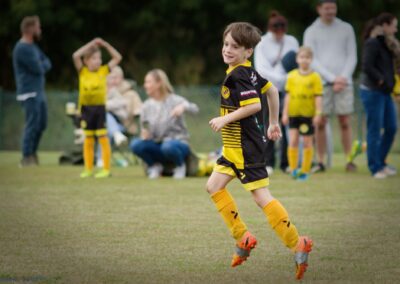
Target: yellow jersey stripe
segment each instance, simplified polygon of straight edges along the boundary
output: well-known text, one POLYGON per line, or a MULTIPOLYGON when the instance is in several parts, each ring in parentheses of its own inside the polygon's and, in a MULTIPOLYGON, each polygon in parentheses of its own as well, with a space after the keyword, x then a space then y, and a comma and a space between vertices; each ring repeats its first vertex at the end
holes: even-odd
POLYGON ((240 101, 240 106, 244 106, 256 103, 260 103, 260 101, 261 103, 260 98, 250 98, 252 99, 243 100, 245 101, 240 101))
POLYGON ((261 89, 261 93, 263 94, 265 93, 273 86, 271 82, 270 82, 266 83, 266 85, 261 89))

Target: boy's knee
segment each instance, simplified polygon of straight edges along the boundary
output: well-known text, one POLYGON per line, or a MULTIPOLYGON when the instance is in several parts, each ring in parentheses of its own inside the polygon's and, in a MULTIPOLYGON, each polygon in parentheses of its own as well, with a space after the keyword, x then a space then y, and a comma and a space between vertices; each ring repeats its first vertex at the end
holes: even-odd
POLYGON ((211 195, 215 193, 221 189, 219 188, 213 183, 209 181, 206 184, 206 188, 205 188, 208 194, 209 193, 211 195))

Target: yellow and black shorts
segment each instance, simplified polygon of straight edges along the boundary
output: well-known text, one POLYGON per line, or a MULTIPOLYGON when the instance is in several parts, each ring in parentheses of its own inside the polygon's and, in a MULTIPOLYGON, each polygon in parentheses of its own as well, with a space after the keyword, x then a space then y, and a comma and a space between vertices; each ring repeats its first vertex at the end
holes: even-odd
POLYGON ((314 128, 313 124, 312 117, 306 117, 299 116, 295 117, 289 117, 289 128, 292 129, 298 129, 300 135, 313 135, 314 133, 314 128))
POLYGON ((217 161, 214 167, 213 171, 224 174, 234 177, 236 176, 240 181, 245 190, 250 191, 265 187, 269 185, 268 173, 265 167, 246 168, 242 169, 237 169, 234 163, 227 161, 222 155, 217 161))
POLYGON ((86 136, 103 136, 107 134, 106 123, 106 114, 105 105, 101 105, 85 106, 85 105, 81 107, 81 120, 80 124, 82 129, 83 129, 86 136))

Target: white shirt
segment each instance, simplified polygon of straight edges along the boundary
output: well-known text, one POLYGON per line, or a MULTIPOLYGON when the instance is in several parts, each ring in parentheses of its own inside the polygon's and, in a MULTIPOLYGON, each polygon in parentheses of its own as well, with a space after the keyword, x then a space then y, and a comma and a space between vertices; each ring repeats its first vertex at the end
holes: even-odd
POLYGON ((270 81, 277 87, 279 91, 284 91, 287 74, 285 70, 282 65, 281 60, 284 55, 289 51, 293 51, 298 52, 299 44, 296 38, 290 35, 284 35, 281 41, 278 42, 272 32, 268 32, 262 36, 261 40, 255 49, 254 60, 254 65, 257 72, 263 77, 270 81), (273 65, 278 59, 278 61, 273 67, 273 65), (281 54, 279 53, 282 48, 281 54))
POLYGON ((304 34, 304 45, 309 47, 313 50, 314 56, 312 66, 322 77, 325 82, 332 83, 338 75, 347 78, 350 85, 352 82, 352 76, 356 66, 357 60, 356 41, 354 31, 351 25, 337 18, 330 24, 328 25, 324 23, 318 17, 306 30, 304 34))

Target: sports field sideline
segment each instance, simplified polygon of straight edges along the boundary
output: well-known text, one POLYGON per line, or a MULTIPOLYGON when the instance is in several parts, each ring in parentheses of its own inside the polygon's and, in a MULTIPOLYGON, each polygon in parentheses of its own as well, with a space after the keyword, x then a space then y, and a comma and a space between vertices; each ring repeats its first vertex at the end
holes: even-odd
MULTIPOLYGON (((145 178, 140 167, 114 168, 112 178, 104 180, 79 179, 80 167, 61 167, 56 164, 58 153, 41 153, 41 168, 17 168, 20 153, 14 152, 0 152, 0 283, 281 283, 294 282, 294 263, 291 254, 279 242, 259 209, 236 180, 229 188, 237 200, 242 217, 259 240, 259 244, 245 264, 234 269, 229 268, 235 242, 228 238, 229 233, 204 189, 206 178, 193 178, 177 181, 168 178, 152 181, 145 178)), ((272 176, 270 190, 286 206, 301 234, 309 234, 316 243, 310 257, 310 264, 304 283, 394 283, 400 280, 399 252, 400 248, 400 176, 377 181, 369 176, 363 156, 357 159, 360 169, 356 174, 345 173, 342 166, 342 155, 334 155, 335 167, 325 174, 313 175, 308 182, 296 182, 278 171, 272 176)), ((399 168, 400 154, 391 154, 391 163, 399 168)))

